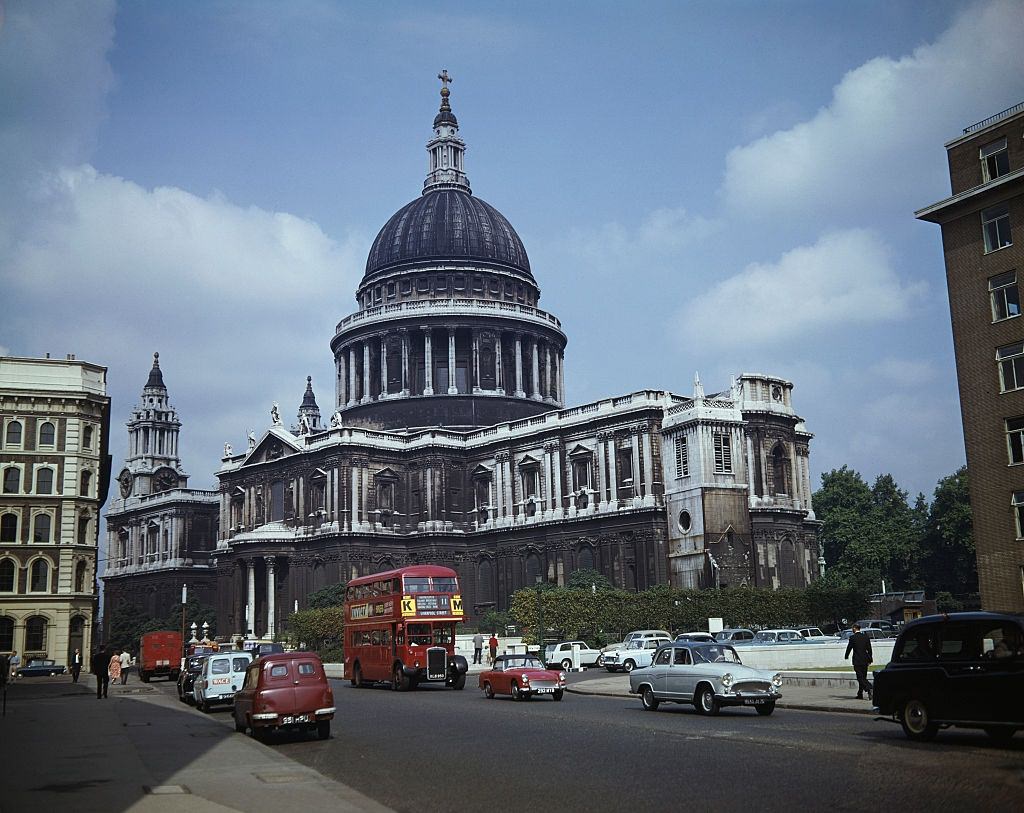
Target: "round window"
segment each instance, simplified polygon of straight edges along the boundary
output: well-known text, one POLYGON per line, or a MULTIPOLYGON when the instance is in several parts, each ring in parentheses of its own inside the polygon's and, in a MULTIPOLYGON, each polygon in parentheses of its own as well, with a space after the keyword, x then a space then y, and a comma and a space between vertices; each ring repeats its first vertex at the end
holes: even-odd
POLYGON ((692 523, 690 513, 683 509, 678 516, 678 524, 681 531, 687 533, 690 531, 692 523))

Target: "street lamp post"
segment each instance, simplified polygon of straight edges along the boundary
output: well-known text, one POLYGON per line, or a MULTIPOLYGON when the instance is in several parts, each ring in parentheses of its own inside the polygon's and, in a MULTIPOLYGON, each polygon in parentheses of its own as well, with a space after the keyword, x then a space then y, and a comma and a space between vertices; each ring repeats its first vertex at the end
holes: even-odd
POLYGON ((819 571, 819 577, 823 578, 825 574, 826 561, 824 555, 820 554, 817 560, 819 571))
POLYGON ((538 632, 537 636, 538 642, 538 655, 542 664, 546 666, 543 639, 544 622, 543 617, 543 581, 541 576, 537 576, 536 580, 536 584, 538 611, 538 632))

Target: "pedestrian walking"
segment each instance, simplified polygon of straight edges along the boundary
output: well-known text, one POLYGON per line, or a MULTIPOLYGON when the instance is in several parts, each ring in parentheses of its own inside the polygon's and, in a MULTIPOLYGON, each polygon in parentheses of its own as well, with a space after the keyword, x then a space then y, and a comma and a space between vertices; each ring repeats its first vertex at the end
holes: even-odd
POLYGON ((108 671, 110 682, 116 684, 120 681, 121 675, 121 650, 115 650, 108 663, 108 671))
POLYGON ((475 664, 482 664, 482 652, 484 641, 483 635, 478 631, 473 637, 472 641, 474 649, 473 662, 475 664))
POLYGON ((120 655, 120 673, 121 685, 126 685, 127 682, 128 672, 130 668, 132 659, 130 654, 126 648, 120 655))
POLYGON ((858 691, 855 699, 862 699, 865 691, 869 700, 873 697, 871 686, 867 679, 867 670, 872 661, 873 657, 870 638, 867 633, 863 632, 858 624, 853 624, 853 633, 849 640, 845 658, 849 659, 852 651, 853 656, 852 661, 858 682, 858 691))
POLYGON ((78 683, 79 678, 83 663, 83 656, 79 648, 76 648, 71 658, 71 671, 73 682, 78 683))
POLYGON ((17 679, 17 671, 21 664, 21 657, 16 650, 14 650, 8 660, 9 664, 9 675, 11 683, 17 679))
POLYGON ((110 658, 106 650, 96 647, 93 651, 90 664, 91 672, 96 676, 97 684, 97 699, 107 698, 109 680, 109 673, 108 671, 110 658))
POLYGON ((498 642, 496 636, 493 632, 488 642, 489 652, 491 663, 493 664, 497 656, 498 642))

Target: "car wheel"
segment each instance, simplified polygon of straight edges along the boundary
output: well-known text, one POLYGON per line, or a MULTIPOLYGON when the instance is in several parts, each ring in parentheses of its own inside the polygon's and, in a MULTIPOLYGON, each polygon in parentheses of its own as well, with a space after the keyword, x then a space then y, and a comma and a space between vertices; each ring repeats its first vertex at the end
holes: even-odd
POLYGON ((697 691, 697 699, 696 706, 698 713, 709 716, 716 716, 720 710, 720 705, 711 686, 707 684, 702 684, 697 691))
POLYGON ((623 665, 624 670, 628 673, 634 670, 636 666, 635 662, 631 660, 626 660, 623 665))
POLYGON ((238 718, 237 715, 234 715, 234 721, 235 731, 239 733, 245 733, 247 727, 245 721, 238 718))
POLYGON ((909 739, 917 741, 928 741, 934 738, 938 731, 938 724, 932 720, 925 702, 918 698, 912 698, 903 705, 900 714, 900 720, 904 733, 909 739))
POLYGON ((561 668, 566 671, 570 670, 572 667, 572 661, 567 658, 561 661, 561 668))
POLYGON ((553 694, 553 699, 556 701, 562 701, 564 694, 564 690, 556 690, 553 694))
POLYGON ((598 657, 594 664, 596 667, 600 667, 604 665, 604 655, 602 654, 598 656, 598 657))
POLYGON ((983 729, 986 735, 996 743, 1002 745, 1008 743, 1014 736, 1016 729, 1010 727, 998 726, 991 726, 983 729))
POLYGON ((761 716, 770 716, 774 712, 776 703, 772 702, 767 704, 758 706, 755 707, 757 713, 761 716))
POLYGON ((660 701, 655 696, 653 690, 650 686, 646 686, 641 693, 641 701, 644 709, 650 711, 656 711, 660 705, 660 701))
POLYGON ((199 705, 200 710, 205 714, 209 714, 211 711, 211 707, 208 701, 204 699, 199 705))
POLYGON ((452 688, 456 690, 463 690, 466 682, 466 677, 465 673, 461 673, 455 678, 452 683, 452 688))
POLYGON ((331 725, 330 721, 319 721, 316 726, 317 737, 321 740, 325 740, 329 738, 331 725))
POLYGON ((518 701, 523 699, 523 695, 519 688, 518 684, 514 680, 511 685, 511 695, 513 700, 518 701))
POLYGON ((485 697, 488 699, 494 699, 495 694, 491 685, 489 681, 484 683, 483 689, 485 697))
POLYGON ((356 688, 362 688, 365 686, 362 675, 361 667, 358 663, 354 666, 352 679, 350 684, 356 688))

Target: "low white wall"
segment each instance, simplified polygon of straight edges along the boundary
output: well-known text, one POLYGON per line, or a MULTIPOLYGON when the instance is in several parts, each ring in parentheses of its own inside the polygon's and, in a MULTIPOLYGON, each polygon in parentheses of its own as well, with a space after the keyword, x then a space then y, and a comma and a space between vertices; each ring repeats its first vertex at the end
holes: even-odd
MULTIPOLYGON (((787 644, 772 646, 750 645, 735 647, 743 663, 755 668, 768 670, 822 668, 850 666, 852 662, 844 658, 847 646, 846 642, 839 643, 787 644)), ((896 639, 872 640, 873 663, 884 664, 889 662, 896 639)))
MULTIPOLYGON (((474 634, 457 634, 455 642, 455 653, 463 655, 471 664, 474 650, 472 640, 474 634)), ((498 636, 498 654, 515 651, 522 651, 522 637, 510 637, 498 636), (519 648, 514 650, 514 646, 519 648)), ((490 636, 484 632, 483 656, 487 658, 488 652, 487 643, 490 636)))

